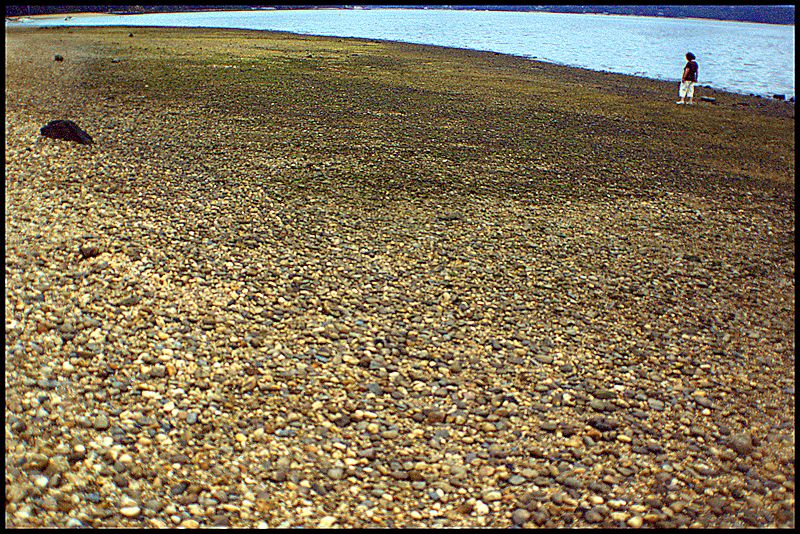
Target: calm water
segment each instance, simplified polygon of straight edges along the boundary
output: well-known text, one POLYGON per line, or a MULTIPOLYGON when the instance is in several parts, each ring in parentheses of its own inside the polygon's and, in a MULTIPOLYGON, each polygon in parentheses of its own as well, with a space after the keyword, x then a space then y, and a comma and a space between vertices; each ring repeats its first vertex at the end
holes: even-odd
POLYGON ((114 25, 233 28, 284 31, 303 34, 380 39, 500 52, 566 65, 673 81, 680 80, 686 50, 694 52, 700 65, 700 84, 740 93, 795 95, 794 69, 795 57, 794 26, 787 26, 693 19, 541 13, 390 9, 356 10, 323 9, 316 10, 212 12, 83 17, 66 20, 62 18, 23 23, 27 25, 114 25))

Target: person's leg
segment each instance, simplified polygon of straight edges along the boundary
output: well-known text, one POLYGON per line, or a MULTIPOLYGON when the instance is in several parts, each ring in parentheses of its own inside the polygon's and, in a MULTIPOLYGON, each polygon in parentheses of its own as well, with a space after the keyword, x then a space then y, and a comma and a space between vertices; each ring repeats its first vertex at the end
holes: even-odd
POLYGON ((688 85, 686 93, 686 97, 688 98, 688 104, 691 105, 693 104, 694 87, 695 83, 693 82, 687 82, 688 85))
POLYGON ((686 82, 681 82, 681 84, 679 87, 679 94, 680 100, 675 103, 677 104, 684 104, 685 102, 686 90, 686 82))

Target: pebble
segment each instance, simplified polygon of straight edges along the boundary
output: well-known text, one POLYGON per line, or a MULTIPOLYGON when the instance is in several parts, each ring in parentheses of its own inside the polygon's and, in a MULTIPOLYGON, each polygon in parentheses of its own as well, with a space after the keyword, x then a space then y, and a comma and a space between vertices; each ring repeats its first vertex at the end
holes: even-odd
POLYGON ((94 428, 98 430, 105 430, 109 428, 110 424, 108 418, 104 415, 101 414, 95 418, 93 425, 94 428))
POLYGON ((626 523, 629 527, 637 529, 641 527, 643 524, 643 518, 639 516, 633 516, 626 521, 626 523))
POLYGON ((589 523, 597 523, 602 522, 604 518, 602 513, 593 508, 585 512, 584 516, 585 520, 589 523))
POLYGON ((482 500, 486 502, 491 502, 498 501, 502 499, 502 492, 495 490, 488 490, 483 492, 482 496, 482 500))
POLYGON ((739 433, 731 435, 730 440, 730 446, 736 453, 742 456, 745 456, 749 454, 753 451, 753 444, 751 434, 744 432, 746 433, 739 433))
POLYGON ((512 523, 516 525, 522 525, 526 523, 530 517, 530 512, 525 509, 518 509, 513 512, 512 517, 512 523))
POLYGON ((134 505, 132 506, 126 506, 122 507, 119 511, 123 516, 132 518, 133 517, 138 517, 141 512, 140 506, 134 505))
POLYGON ((316 528, 330 528, 337 522, 337 518, 333 516, 326 516, 321 518, 316 528))

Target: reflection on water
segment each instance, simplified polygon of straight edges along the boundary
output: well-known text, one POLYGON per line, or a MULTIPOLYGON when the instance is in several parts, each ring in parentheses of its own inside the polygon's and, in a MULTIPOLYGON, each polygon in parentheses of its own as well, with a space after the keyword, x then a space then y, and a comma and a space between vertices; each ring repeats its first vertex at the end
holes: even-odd
POLYGON ((700 84, 735 92, 771 95, 776 93, 794 96, 794 26, 787 26, 694 19, 515 12, 387 9, 344 10, 331 9, 308 10, 181 13, 86 17, 67 20, 62 18, 24 23, 40 25, 121 25, 235 28, 285 31, 304 34, 381 39, 501 52, 567 65, 675 81, 679 81, 686 51, 694 52, 700 65, 700 84))

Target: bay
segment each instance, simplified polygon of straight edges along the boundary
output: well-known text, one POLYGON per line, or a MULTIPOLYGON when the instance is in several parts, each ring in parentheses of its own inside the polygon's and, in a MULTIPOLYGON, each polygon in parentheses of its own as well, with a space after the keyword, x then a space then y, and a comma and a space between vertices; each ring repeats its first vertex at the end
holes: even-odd
POLYGON ((263 10, 91 16, 28 18, 21 24, 41 26, 91 26, 104 25, 229 28, 280 31, 301 34, 376 39, 499 52, 570 66, 678 82, 685 62, 685 52, 690 51, 696 55, 700 66, 699 84, 731 92, 769 96, 782 93, 788 98, 795 96, 794 66, 795 62, 794 26, 697 19, 532 12, 474 11, 434 9, 298 9, 294 10, 263 10))

